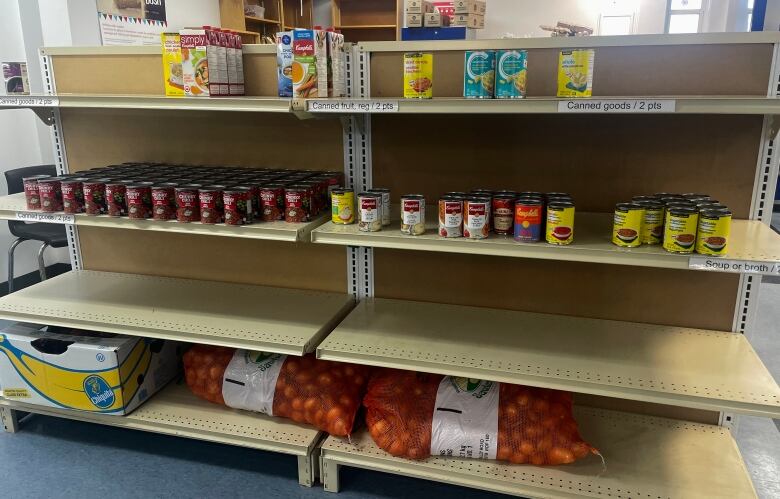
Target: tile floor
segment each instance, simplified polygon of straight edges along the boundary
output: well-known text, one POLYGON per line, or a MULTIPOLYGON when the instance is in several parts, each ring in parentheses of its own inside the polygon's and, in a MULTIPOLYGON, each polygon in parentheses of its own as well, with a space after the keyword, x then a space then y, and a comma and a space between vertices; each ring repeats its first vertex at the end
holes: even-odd
MULTIPOLYGON (((452 496, 473 499, 498 498, 495 494, 403 477, 347 468, 342 468, 342 492, 336 496, 328 494, 319 486, 309 489, 297 485, 297 465, 294 457, 159 435, 40 416, 33 416, 16 435, 0 433, 0 498, 17 499, 36 498, 167 498, 298 498, 327 497, 348 499, 359 498, 434 498, 452 496)), ((739 417, 736 439, 761 499, 780 499, 780 433, 772 419, 739 417)), ((758 323, 751 342, 776 379, 780 378, 780 284, 765 283, 761 286, 758 323)))

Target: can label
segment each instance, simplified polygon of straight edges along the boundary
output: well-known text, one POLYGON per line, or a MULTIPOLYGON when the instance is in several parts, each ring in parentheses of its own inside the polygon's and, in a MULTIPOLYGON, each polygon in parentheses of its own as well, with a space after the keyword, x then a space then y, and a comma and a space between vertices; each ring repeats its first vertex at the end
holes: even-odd
POLYGON ((498 50, 496 56, 497 76, 495 92, 495 98, 523 98, 526 94, 527 68, 527 51, 523 50, 498 50))
POLYGON ((308 201, 306 192, 302 190, 285 190, 285 221, 289 223, 300 223, 308 221, 308 201))
POLYGON ((497 197, 492 199, 492 221, 493 229, 496 234, 507 235, 513 233, 514 219, 514 200, 510 198, 497 197))
POLYGON ((252 220, 253 210, 250 191, 232 192, 223 193, 224 211, 224 217, 226 225, 241 225, 251 223, 252 220))
POLYGON ((86 182, 83 185, 83 189, 85 208, 85 212, 89 215, 101 215, 106 213, 106 209, 105 184, 98 182, 94 183, 86 182))
POLYGON ((128 217, 132 219, 144 219, 152 217, 152 210, 151 191, 149 187, 131 187, 126 189, 126 194, 128 213, 128 217))
POLYGON ((433 53, 404 53, 404 85, 403 94, 405 98, 425 98, 429 99, 433 97, 432 87, 433 87, 433 53))
POLYGON ((37 180, 29 180, 24 182, 24 189, 26 201, 26 206, 28 210, 38 210, 41 208, 41 204, 38 184, 37 180))
POLYGON ((612 243, 618 246, 625 247, 637 247, 641 245, 642 241, 641 234, 643 233, 644 213, 644 209, 630 209, 626 210, 616 210, 614 214, 612 238, 612 243))
POLYGON ((177 213, 177 220, 180 222, 192 222, 200 220, 200 215, 198 201, 198 192, 195 190, 187 190, 184 189, 176 191, 177 213))
POLYGON ((222 223, 224 214, 223 196, 221 191, 199 191, 200 222, 204 224, 213 224, 222 223))
POLYGON ((425 201, 421 199, 402 199, 401 208, 401 233, 409 235, 422 235, 425 231, 425 201))
POLYGON ((53 212, 62 211, 63 207, 61 188, 60 182, 45 182, 39 184, 39 189, 41 208, 43 212, 53 212))
POLYGON ((391 223, 391 219, 390 192, 382 192, 368 191, 380 196, 381 196, 382 212, 382 226, 389 226, 391 223))
POLYGON ((488 216, 490 203, 486 201, 472 201, 466 200, 464 208, 464 213, 465 217, 463 234, 465 238, 476 239, 483 239, 487 238, 489 233, 488 216))
POLYGON ((494 93, 495 77, 495 51, 487 50, 489 51, 465 51, 464 97, 469 98, 492 98, 494 93))
POLYGON ((449 200, 441 199, 439 202, 439 236, 447 238, 457 238, 463 236, 463 202, 459 200, 449 200))
POLYGON ((121 184, 107 184, 105 190, 107 205, 107 211, 108 215, 117 217, 126 215, 127 211, 126 199, 125 198, 126 186, 121 184))
POLYGON ((332 195, 331 209, 332 213, 332 222, 335 224, 341 224, 343 225, 355 223, 355 214, 354 209, 355 203, 354 192, 350 191, 344 192, 333 192, 332 195))
POLYGON ((730 231, 732 215, 708 216, 699 215, 698 230, 695 251, 700 254, 714 256, 722 256, 727 254, 728 244, 728 239, 730 235, 730 231))
POLYGON ((359 196, 359 219, 358 230, 366 232, 375 232, 381 230, 382 224, 382 210, 381 195, 375 196, 359 196))
POLYGON ((284 189, 281 187, 264 187, 260 189, 261 216, 263 221, 275 221, 284 219, 284 212, 285 202, 284 189))
POLYGON ((560 245, 567 245, 572 243, 574 239, 574 221, 575 207, 552 208, 548 207, 546 221, 546 240, 549 244, 560 245))
POLYGON ((514 233, 514 239, 519 242, 537 242, 541 240, 542 222, 542 208, 541 204, 530 204, 516 203, 515 208, 514 233))
POLYGON ((664 208, 649 208, 645 207, 644 220, 642 232, 642 244, 657 245, 662 243, 664 231, 664 208))
POLYGON ((79 182, 70 182, 61 184, 63 203, 63 210, 65 213, 72 214, 80 213, 84 212, 84 203, 83 184, 79 182))
POLYGON ((695 245, 698 223, 698 213, 673 214, 667 211, 665 223, 663 246, 666 251, 677 253, 692 253, 695 245))
POLYGON ((170 220, 176 218, 176 207, 174 191, 173 187, 152 188, 152 218, 155 220, 170 220))

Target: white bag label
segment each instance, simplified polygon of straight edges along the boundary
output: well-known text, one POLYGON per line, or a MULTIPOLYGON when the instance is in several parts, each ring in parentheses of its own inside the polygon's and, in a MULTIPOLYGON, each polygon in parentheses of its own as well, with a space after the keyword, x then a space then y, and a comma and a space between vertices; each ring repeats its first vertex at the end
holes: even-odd
POLYGON ((432 423, 431 454, 435 456, 457 457, 481 459, 495 459, 497 453, 499 394, 499 383, 458 377, 444 377, 438 388, 432 423))
POLYGON ((244 350, 236 350, 232 359, 224 372, 222 394, 226 405, 233 408, 242 409, 263 413, 273 416, 273 403, 276 384, 281 369, 287 355, 274 354, 244 350))

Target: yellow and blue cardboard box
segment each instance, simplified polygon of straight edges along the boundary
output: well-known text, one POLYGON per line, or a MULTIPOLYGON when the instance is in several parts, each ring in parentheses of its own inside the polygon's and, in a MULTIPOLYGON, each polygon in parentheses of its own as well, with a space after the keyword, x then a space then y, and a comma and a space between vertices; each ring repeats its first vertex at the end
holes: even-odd
POLYGON ((31 404, 115 415, 126 415, 139 406, 178 374, 180 367, 178 351, 180 346, 176 342, 98 333, 64 334, 43 331, 37 325, 17 323, 0 331, 0 394, 3 398, 31 404))

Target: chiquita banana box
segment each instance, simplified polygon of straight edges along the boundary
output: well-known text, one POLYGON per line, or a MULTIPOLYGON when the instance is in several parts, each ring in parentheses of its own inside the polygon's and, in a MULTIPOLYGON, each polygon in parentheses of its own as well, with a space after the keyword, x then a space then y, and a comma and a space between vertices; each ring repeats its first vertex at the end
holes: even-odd
POLYGON ((178 344, 175 342, 97 333, 79 334, 63 334, 41 331, 37 325, 15 324, 0 332, 0 395, 5 398, 31 404, 116 415, 128 414, 176 376, 179 370, 178 344))

